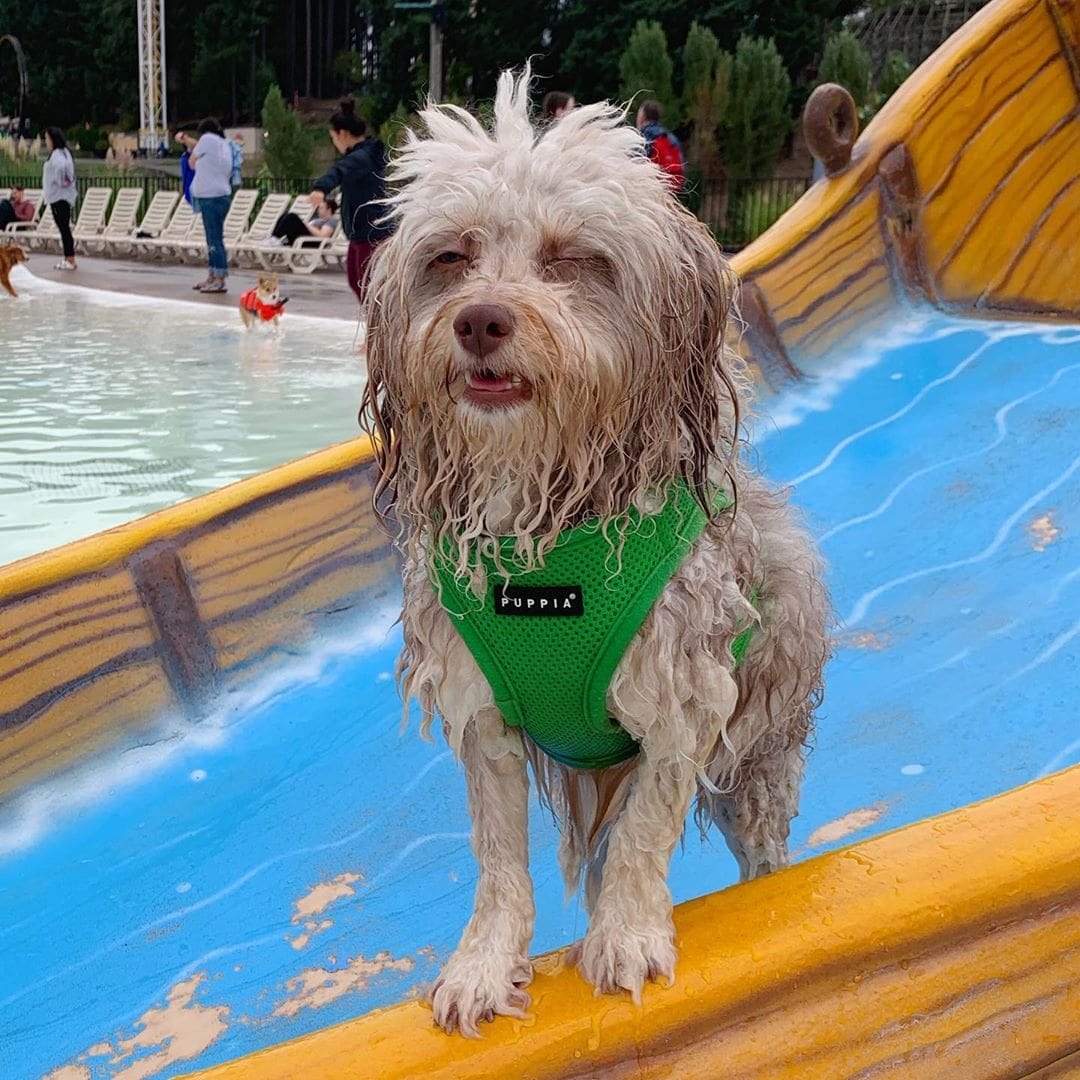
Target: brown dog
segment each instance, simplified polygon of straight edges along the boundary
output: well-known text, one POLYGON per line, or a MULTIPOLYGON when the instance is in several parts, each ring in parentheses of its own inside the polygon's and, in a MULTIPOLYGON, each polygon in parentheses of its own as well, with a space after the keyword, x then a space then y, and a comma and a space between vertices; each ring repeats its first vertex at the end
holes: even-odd
POLYGON ((0 250, 0 284, 13 298, 18 294, 10 282, 10 274, 15 265, 27 261, 27 256, 22 248, 15 246, 2 246, 0 250))
POLYGON ((259 275, 257 285, 241 294, 239 305, 240 315, 244 325, 248 330, 256 322, 270 322, 276 331, 286 301, 279 296, 279 278, 276 273, 259 275))

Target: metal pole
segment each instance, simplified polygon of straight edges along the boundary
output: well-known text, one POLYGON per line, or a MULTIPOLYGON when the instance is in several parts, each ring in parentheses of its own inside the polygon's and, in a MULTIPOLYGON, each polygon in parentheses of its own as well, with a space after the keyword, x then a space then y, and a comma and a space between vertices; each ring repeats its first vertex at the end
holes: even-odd
POLYGON ((429 4, 413 0, 401 0, 393 5, 395 10, 428 10, 430 14, 429 47, 429 97, 435 102, 441 102, 443 95, 443 53, 445 13, 445 4, 436 0, 430 0, 429 4))
POLYGON ((140 119, 139 143, 140 147, 145 147, 147 127, 147 65, 146 61, 147 49, 145 20, 147 0, 138 0, 137 11, 138 45, 140 119))
POLYGON ((437 103, 443 99, 443 31, 435 10, 437 5, 432 3, 432 17, 430 25, 429 92, 432 100, 437 103))
POLYGON ((160 88, 159 93, 161 136, 165 138, 168 146, 167 127, 168 123, 167 100, 167 93, 165 31, 165 0, 159 0, 158 11, 160 40, 159 69, 158 75, 160 88))

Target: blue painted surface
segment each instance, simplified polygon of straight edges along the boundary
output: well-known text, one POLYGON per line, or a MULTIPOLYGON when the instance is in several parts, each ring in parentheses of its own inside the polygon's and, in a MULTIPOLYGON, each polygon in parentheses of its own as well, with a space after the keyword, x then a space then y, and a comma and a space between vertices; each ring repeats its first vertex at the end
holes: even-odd
MULTIPOLYGON (((467 919, 474 879, 462 778, 444 747, 400 731, 400 706, 389 674, 399 642, 390 612, 377 612, 358 633, 195 731, 170 730, 114 765, 35 793, 0 816, 0 1076, 20 1080, 69 1064, 86 1069, 79 1077, 164 1077, 221 1061, 394 1001, 432 977, 467 919), (179 983, 201 975, 192 1004, 169 1014, 213 1034, 205 1010, 227 1005, 220 1031, 197 1057, 170 1062, 165 1041, 120 1048, 179 983), (290 1015, 272 1015, 298 1000, 297 977, 306 970, 340 971, 350 960, 383 955, 364 986, 290 1015), (333 921, 298 949, 294 905, 313 886, 348 873, 362 875, 315 919, 333 921)), ((842 371, 771 403, 758 424, 757 453, 770 476, 791 483, 823 546, 841 626, 793 843, 797 858, 980 799, 1080 760, 1077 641, 1080 631, 1080 330, 935 320, 902 327, 873 343, 876 353, 843 358, 842 371), (813 833, 858 809, 874 824, 827 842, 813 833)), ((538 952, 572 941, 585 928, 581 906, 563 903, 551 824, 538 812, 532 822, 538 952)), ((735 866, 718 838, 704 845, 690 833, 670 875, 679 900, 732 884, 735 866)))

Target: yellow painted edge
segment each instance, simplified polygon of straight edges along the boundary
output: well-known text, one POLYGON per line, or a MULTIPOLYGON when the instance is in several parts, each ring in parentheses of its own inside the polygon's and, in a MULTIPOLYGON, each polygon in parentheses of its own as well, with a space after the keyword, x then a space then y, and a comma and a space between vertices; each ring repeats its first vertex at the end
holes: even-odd
POLYGON ((345 471, 373 458, 373 447, 369 438, 361 437, 320 451, 130 522, 54 549, 0 567, 0 603, 9 598, 40 590, 78 576, 101 571, 118 564, 151 543, 171 538, 262 498, 328 475, 345 471))
POLYGON ((958 30, 910 76, 875 116, 856 142, 848 169, 836 177, 818 182, 764 234, 732 257, 731 264, 740 277, 747 279, 791 253, 796 246, 811 237, 854 199, 875 176, 881 157, 899 143, 905 141, 931 101, 939 95, 947 94, 953 71, 959 62, 974 57, 1012 21, 1042 4, 1042 0, 1015 0, 1009 3, 993 3, 983 8, 958 30))
MULTIPOLYGON (((532 987, 533 1015, 525 1022, 502 1018, 485 1027, 481 1041, 446 1036, 432 1026, 430 1011, 417 1001, 398 1005, 196 1074, 190 1080, 343 1080, 361 1075, 388 1080, 461 1080, 472 1077, 601 1075, 621 1059, 624 1068, 653 1047, 676 1048, 686 1030, 740 1019, 751 1024, 766 999, 781 1002, 792 986, 829 996, 838 984, 897 963, 914 953, 977 937, 986 926, 1011 918, 1035 918, 1069 897, 1080 898, 1080 766, 972 805, 807 861, 779 873, 680 905, 675 912, 681 962, 674 987, 647 987, 642 1010, 623 998, 597 998, 559 952, 540 959, 532 987)), ((873 1010, 883 1024, 890 1022, 888 1000, 862 1001, 845 1007, 873 1010)), ((1026 1031, 1017 1025, 1015 1053, 1022 1060, 1026 1031)), ((762 1051, 783 1060, 784 1045, 770 1045, 762 1051)))

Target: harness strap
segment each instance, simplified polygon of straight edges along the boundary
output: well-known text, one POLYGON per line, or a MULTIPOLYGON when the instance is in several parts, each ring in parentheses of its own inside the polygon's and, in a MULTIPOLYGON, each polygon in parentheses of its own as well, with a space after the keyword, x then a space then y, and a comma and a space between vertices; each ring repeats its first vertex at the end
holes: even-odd
MULTIPOLYGON (((505 576, 489 555, 480 556, 488 575, 487 594, 481 602, 454 570, 449 545, 434 561, 435 585, 444 608, 490 684, 497 705, 508 725, 520 727, 552 758, 573 768, 600 769, 626 760, 638 752, 638 744, 607 712, 606 697, 615 669, 661 593, 703 531, 708 519, 685 482, 674 484, 662 512, 648 517, 632 511, 614 550, 598 520, 562 532, 541 568, 525 571, 515 567, 513 537, 499 540, 505 576)), ((743 657, 753 632, 751 625, 731 643, 736 663, 743 657)), ((719 497, 717 510, 729 507, 727 496, 719 497)))

